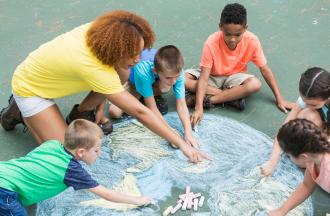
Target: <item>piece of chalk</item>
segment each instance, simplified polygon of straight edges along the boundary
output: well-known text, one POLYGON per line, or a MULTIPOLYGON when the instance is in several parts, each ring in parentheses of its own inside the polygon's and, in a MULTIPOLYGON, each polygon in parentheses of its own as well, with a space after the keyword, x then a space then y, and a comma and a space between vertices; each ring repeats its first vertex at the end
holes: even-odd
POLYGON ((175 214, 182 206, 182 205, 183 204, 179 203, 171 210, 171 214, 175 214))
POLYGON ((186 186, 186 194, 187 196, 190 192, 190 188, 191 190, 190 186, 186 186))
POLYGON ((184 201, 182 206, 182 210, 186 210, 187 208, 188 203, 189 201, 189 197, 186 197, 184 201))
POLYGON ((188 202, 187 209, 191 209, 193 205, 193 201, 191 196, 188 196, 188 202))
POLYGON ((168 216, 171 212, 173 208, 174 207, 170 206, 162 213, 162 216, 168 216))
POLYGON ((198 129, 197 125, 192 129, 197 133, 198 133, 198 129))
POLYGON ((181 200, 185 200, 186 196, 186 194, 182 194, 180 195, 179 196, 180 201, 181 200))
POLYGON ((196 197, 193 201, 193 206, 194 204, 193 210, 196 211, 198 210, 198 200, 196 197))
POLYGON ((180 198, 178 201, 177 199, 177 204, 182 204, 183 202, 182 198, 181 200, 180 198))
POLYGON ((199 205, 198 203, 199 207, 202 207, 204 202, 205 197, 203 196, 201 196, 199 201, 199 205))
POLYGON ((201 193, 198 193, 194 194, 192 198, 195 199, 193 198, 197 198, 201 196, 201 193))
POLYGON ((188 193, 190 194, 183 194, 179 195, 179 199, 183 200, 184 201, 187 196, 187 195, 192 196, 194 195, 193 192, 188 193))

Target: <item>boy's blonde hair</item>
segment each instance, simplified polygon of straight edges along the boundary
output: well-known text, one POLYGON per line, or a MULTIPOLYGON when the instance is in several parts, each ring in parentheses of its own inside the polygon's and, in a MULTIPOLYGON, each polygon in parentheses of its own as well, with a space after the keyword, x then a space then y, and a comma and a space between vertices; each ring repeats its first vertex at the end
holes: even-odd
POLYGON ((81 119, 77 119, 70 123, 70 124, 66 130, 64 140, 64 145, 67 149, 72 150, 73 150, 77 148, 83 148, 87 150, 88 150, 94 146, 98 140, 103 138, 103 133, 99 126, 94 123, 87 120, 81 119))

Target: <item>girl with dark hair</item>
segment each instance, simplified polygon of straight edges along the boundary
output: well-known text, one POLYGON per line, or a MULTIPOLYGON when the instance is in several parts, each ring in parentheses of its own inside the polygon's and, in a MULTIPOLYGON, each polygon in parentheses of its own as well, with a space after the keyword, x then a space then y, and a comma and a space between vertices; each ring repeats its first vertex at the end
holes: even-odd
MULTIPOLYGON (((284 122, 285 123, 293 119, 299 118, 302 119, 307 119, 311 121, 320 127, 325 127, 328 131, 330 127, 329 101, 330 95, 330 73, 324 69, 318 67, 314 67, 306 70, 301 76, 299 84, 299 88, 300 96, 297 101, 295 105, 289 114, 284 122)), ((276 166, 282 152, 279 146, 277 139, 275 138, 271 155, 268 161, 264 163, 261 167, 261 171, 263 175, 267 176, 271 175, 276 166)), ((303 164, 302 167, 306 167, 303 164)))
POLYGON ((282 215, 286 215, 291 210, 308 198, 312 193, 317 185, 318 185, 327 192, 330 193, 330 141, 329 136, 326 130, 319 127, 309 120, 303 119, 296 119, 290 121, 281 127, 277 136, 280 147, 284 152, 288 154, 292 161, 299 165, 306 165, 305 175, 303 181, 283 205, 279 208, 270 212, 269 216, 282 215))

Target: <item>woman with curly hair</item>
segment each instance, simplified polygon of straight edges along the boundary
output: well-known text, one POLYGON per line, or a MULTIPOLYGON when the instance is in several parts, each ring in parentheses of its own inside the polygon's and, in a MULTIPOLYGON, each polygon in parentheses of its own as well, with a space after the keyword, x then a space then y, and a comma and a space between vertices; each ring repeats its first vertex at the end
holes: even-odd
POLYGON ((51 139, 59 140, 63 142, 65 130, 67 126, 54 100, 55 99, 81 92, 90 91, 86 98, 79 104, 75 105, 66 119, 67 123, 79 118, 87 119, 98 124, 106 135, 112 131, 112 126, 108 119, 103 117, 103 110, 99 108, 104 100, 107 99, 127 113, 135 117, 154 132, 180 148, 189 159, 194 162, 202 160, 203 154, 185 143, 178 135, 161 123, 157 121, 157 117, 124 89, 122 85, 128 79, 130 67, 134 66, 139 60, 139 53, 146 48, 151 48, 155 40, 155 35, 149 23, 142 17, 128 11, 111 11, 99 17, 95 21, 80 26, 51 40, 29 54, 27 58, 16 68, 12 80, 12 91, 14 95, 10 97, 8 107, 2 110, 0 116, 1 124, 5 130, 13 130, 17 123, 24 123, 39 144, 51 139))

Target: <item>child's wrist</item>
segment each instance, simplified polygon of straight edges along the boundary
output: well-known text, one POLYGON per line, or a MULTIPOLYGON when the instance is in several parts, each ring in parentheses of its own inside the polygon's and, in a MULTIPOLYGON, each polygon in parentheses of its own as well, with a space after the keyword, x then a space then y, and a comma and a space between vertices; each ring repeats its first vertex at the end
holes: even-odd
POLYGON ((280 210, 281 214, 286 215, 289 211, 291 209, 286 208, 285 205, 282 205, 279 209, 279 212, 280 210))
POLYGON ((195 109, 195 111, 203 111, 203 105, 196 104, 195 109))
POLYGON ((191 132, 185 132, 185 137, 184 135, 185 139, 189 139, 192 138, 192 129, 191 132))
POLYGON ((284 101, 283 97, 280 95, 276 96, 275 98, 277 102, 278 103, 284 101))

